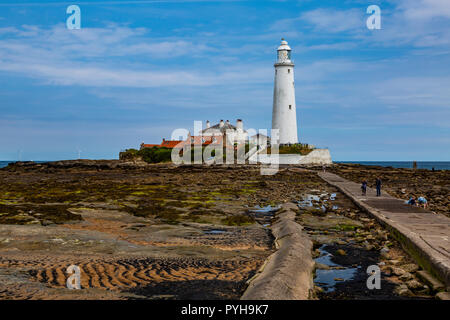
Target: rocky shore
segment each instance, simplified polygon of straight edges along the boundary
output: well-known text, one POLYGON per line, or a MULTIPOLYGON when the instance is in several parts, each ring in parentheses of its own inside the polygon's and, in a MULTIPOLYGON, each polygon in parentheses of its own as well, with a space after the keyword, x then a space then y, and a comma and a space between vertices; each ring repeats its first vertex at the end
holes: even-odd
MULTIPOLYGON (((270 225, 277 219, 274 213, 283 203, 296 206, 295 221, 300 224, 313 242, 312 254, 315 259, 315 289, 312 298, 325 299, 429 299, 437 292, 419 276, 420 269, 380 225, 362 212, 347 198, 325 182, 312 170, 288 167, 282 168, 274 176, 261 176, 259 166, 176 166, 169 164, 154 165, 115 160, 96 161, 78 160, 40 164, 16 163, 0 170, 0 289, 1 299, 239 299, 247 287, 246 282, 254 276, 269 256, 276 250, 270 225), (70 264, 79 264, 82 274, 82 290, 65 290, 66 270, 70 264), (382 289, 377 291, 368 290, 366 284, 368 265, 378 265, 382 271, 382 289)), ((386 190, 396 190, 395 180, 409 173, 388 174, 381 170, 339 166, 332 168, 356 179, 381 173, 386 190)), ((436 183, 435 194, 441 196, 448 186, 444 173, 433 178, 425 174, 428 183, 436 183)), ((431 199, 440 206, 447 202, 431 199)))
POLYGON ((355 206, 352 201, 333 187, 328 186, 309 195, 299 202, 298 223, 303 226, 313 241, 314 245, 313 256, 316 262, 315 280, 316 288, 316 297, 320 299, 364 299, 390 300, 395 299, 432 299, 437 292, 436 288, 430 288, 416 273, 420 268, 408 255, 397 241, 374 219, 355 206), (368 277, 367 270, 369 266, 378 266, 381 271, 381 284, 380 289, 368 289, 366 282, 368 277))
POLYGON ((270 231, 270 207, 286 201, 297 199, 320 181, 314 173, 305 172, 300 179, 283 170, 275 176, 261 176, 258 167, 177 167, 169 164, 152 165, 122 161, 90 161, 78 160, 40 164, 16 163, 0 170, 0 297, 4 299, 60 299, 64 298, 137 299, 235 299, 240 297, 245 289, 245 282, 250 279, 274 249, 273 238, 270 231), (81 292, 65 291, 66 269, 72 263, 81 267, 82 288, 81 292), (201 291, 196 289, 206 287, 210 289, 201 291))

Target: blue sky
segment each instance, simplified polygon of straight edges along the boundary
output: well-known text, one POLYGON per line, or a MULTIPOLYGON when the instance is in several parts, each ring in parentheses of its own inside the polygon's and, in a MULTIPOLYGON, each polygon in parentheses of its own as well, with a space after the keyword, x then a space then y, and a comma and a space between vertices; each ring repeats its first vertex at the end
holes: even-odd
POLYGON ((295 63, 297 114, 300 141, 329 148, 335 160, 450 160, 450 0, 333 1, 125 1, 16 1, 0 0, 0 160, 34 160, 76 159, 80 149, 82 158, 117 158, 121 148, 138 147, 141 142, 159 143, 163 137, 168 138, 175 128, 192 128, 194 120, 212 121, 243 119, 245 128, 270 128, 276 49, 282 37, 290 42, 295 63), (81 30, 68 30, 66 8, 73 3, 81 7, 81 30), (381 30, 368 30, 366 8, 373 3, 381 7, 381 30))

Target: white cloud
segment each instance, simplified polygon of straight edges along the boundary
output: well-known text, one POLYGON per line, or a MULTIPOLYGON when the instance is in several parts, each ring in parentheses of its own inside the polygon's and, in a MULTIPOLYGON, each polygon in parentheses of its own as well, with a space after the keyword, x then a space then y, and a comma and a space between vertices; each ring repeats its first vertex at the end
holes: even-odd
POLYGON ((305 23, 315 29, 314 30, 328 33, 351 32, 356 32, 365 26, 364 14, 361 10, 353 9, 344 10, 336 9, 337 10, 320 8, 301 13, 298 17, 282 19, 276 21, 270 26, 270 30, 275 31, 282 31, 282 32, 295 30, 299 30, 299 25, 305 23))
POLYGON ((349 50, 353 49, 357 47, 357 43, 353 42, 339 42, 335 43, 326 43, 315 45, 307 46, 295 47, 297 53, 298 52, 314 50, 322 51, 333 50, 349 50))
POLYGON ((366 25, 367 14, 364 6, 351 9, 338 9, 320 8, 307 11, 294 18, 281 19, 271 25, 270 30, 304 30, 313 29, 312 33, 301 34, 302 41, 316 43, 320 41, 333 43, 304 46, 309 50, 348 49, 355 47, 358 42, 371 47, 375 46, 394 47, 408 46, 421 47, 444 47, 450 45, 450 31, 448 27, 450 15, 450 0, 420 0, 416 1, 404 0, 396 0, 394 9, 386 9, 381 5, 381 30, 367 30, 366 25), (338 33, 345 34, 345 39, 335 38, 338 33))
POLYGON ((296 81, 305 83, 306 82, 312 82, 320 80, 331 80, 333 76, 350 72, 354 71, 361 68, 361 64, 357 62, 352 61, 345 59, 331 59, 321 60, 317 59, 317 60, 309 64, 300 64, 296 66, 296 81))
POLYGON ((143 37, 148 31, 141 28, 135 29, 114 25, 107 28, 86 28, 70 31, 61 24, 45 31, 34 26, 24 26, 20 28, 0 29, 0 32, 8 33, 4 40, 0 40, 0 71, 17 73, 38 79, 43 83, 61 85, 131 87, 188 86, 209 86, 230 83, 258 83, 271 81, 271 66, 227 65, 229 64, 217 65, 217 61, 208 61, 208 52, 219 50, 210 46, 178 39, 162 40, 143 37), (166 66, 163 62, 181 56, 204 58, 205 69, 194 69, 190 66, 166 66), (132 57, 146 55, 149 59, 139 59, 140 63, 132 62, 132 57), (114 59, 121 57, 120 64, 114 59))
POLYGON ((60 64, 44 64, 5 63, 0 60, 0 70, 4 71, 21 73, 31 77, 39 79, 45 84, 50 84, 67 86, 116 87, 131 87, 138 88, 153 87, 176 86, 209 86, 242 83, 259 83, 271 81, 271 68, 253 68, 249 66, 242 66, 242 70, 223 71, 203 73, 198 71, 171 70, 136 70, 116 67, 112 66, 108 67, 99 67, 88 64, 80 64, 74 65, 69 62, 60 64))
POLYGON ((410 108, 416 106, 427 108, 434 107, 432 108, 450 109, 450 81, 450 77, 441 77, 437 76, 433 77, 419 76, 413 77, 398 77, 386 80, 378 84, 374 84, 373 92, 375 96, 386 104, 391 105, 399 105, 403 107, 406 106, 410 108))
POLYGON ((350 31, 354 32, 364 27, 364 16, 360 10, 354 9, 344 10, 322 9, 316 9, 314 10, 308 11, 302 14, 298 19, 308 22, 310 24, 314 25, 317 30, 324 30, 331 33, 338 32, 350 31))
POLYGON ((446 0, 425 0, 407 1, 403 0, 400 5, 404 12, 405 17, 410 20, 414 21, 426 19, 441 18, 450 18, 450 1, 446 0))

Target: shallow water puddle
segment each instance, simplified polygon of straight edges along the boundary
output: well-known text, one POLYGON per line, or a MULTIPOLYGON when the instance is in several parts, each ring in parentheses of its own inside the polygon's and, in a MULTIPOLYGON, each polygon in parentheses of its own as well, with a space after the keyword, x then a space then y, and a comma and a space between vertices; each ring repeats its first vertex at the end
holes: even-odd
POLYGON ((357 272, 360 267, 352 268, 347 268, 335 263, 331 261, 333 255, 323 248, 327 245, 323 245, 318 249, 321 253, 319 257, 314 260, 318 263, 320 263, 328 266, 332 268, 328 270, 322 269, 316 269, 316 276, 314 279, 314 283, 322 288, 326 292, 334 292, 336 283, 353 279, 357 272))
POLYGON ((229 232, 225 230, 216 229, 212 229, 210 230, 204 230, 204 233, 207 234, 211 235, 222 234, 229 232))
POLYGON ((327 204, 329 199, 331 201, 336 201, 336 193, 329 194, 327 193, 323 193, 319 195, 309 194, 304 195, 302 200, 298 200, 297 203, 298 207, 301 209, 309 208, 313 208, 321 210, 325 212, 331 208, 331 210, 336 210, 340 207, 336 205, 331 206, 327 204))
POLYGON ((279 205, 275 206, 268 205, 263 207, 259 206, 255 206, 254 208, 249 210, 249 214, 253 216, 256 221, 261 224, 265 227, 269 227, 271 224, 272 219, 274 215, 275 211, 277 211, 280 207, 279 205))
POLYGON ((308 194, 304 196, 303 200, 301 200, 297 201, 298 205, 300 208, 305 207, 313 207, 314 205, 313 201, 314 202, 319 202, 321 197, 316 195, 308 194))
POLYGON ((251 210, 252 213, 272 213, 280 208, 280 206, 274 206, 268 205, 263 207, 259 206, 255 206, 254 209, 251 210))

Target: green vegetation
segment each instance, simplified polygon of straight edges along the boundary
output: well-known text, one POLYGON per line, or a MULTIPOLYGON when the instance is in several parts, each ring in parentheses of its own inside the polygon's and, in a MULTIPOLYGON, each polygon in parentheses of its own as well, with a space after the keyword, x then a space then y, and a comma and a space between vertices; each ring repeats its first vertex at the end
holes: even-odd
POLYGON ((172 150, 164 147, 153 147, 151 148, 145 148, 138 151, 138 156, 141 156, 144 161, 150 163, 155 163, 166 162, 171 161, 171 154, 172 150))
POLYGON ((358 227, 357 225, 345 224, 340 224, 336 226, 335 225, 335 229, 339 231, 355 231, 358 227))
POLYGON ((0 205, 0 224, 12 224, 21 225, 38 223, 36 224, 53 223, 60 224, 72 221, 78 221, 83 220, 81 215, 72 213, 68 211, 68 207, 63 205, 31 205, 26 204, 22 205, 0 205))
POLYGON ((125 160, 132 160, 137 158, 141 158, 144 161, 148 163, 158 163, 171 161, 171 154, 172 150, 164 147, 155 147, 149 148, 144 148, 140 150, 132 149, 128 149, 125 151, 120 153, 120 159, 125 160))
POLYGON ((223 219, 222 218, 222 223, 229 226, 238 226, 249 225, 254 223, 254 219, 252 217, 245 215, 232 215, 234 216, 229 216, 223 219))
MULTIPOLYGON (((289 146, 279 146, 279 154, 295 154, 306 155, 310 153, 310 152, 314 150, 307 144, 297 143, 299 144, 293 144, 289 146)), ((271 148, 267 148, 267 153, 270 154, 271 152, 271 148)))
MULTIPOLYGON (((172 149, 167 148, 163 147, 159 147, 155 146, 150 148, 144 148, 140 150, 134 149, 128 149, 120 153, 119 158, 122 160, 133 160, 139 158, 148 163, 152 163, 171 162, 171 157, 172 149)), ((198 154, 198 157, 202 157, 202 161, 209 160, 203 158, 204 156, 209 157, 209 155, 205 155, 205 151, 206 147, 198 148, 191 146, 191 163, 194 163, 195 155, 198 154)), ((225 163, 226 159, 227 150, 224 146, 222 153, 223 160, 225 163)), ((247 154, 252 146, 245 144, 245 154, 247 154)), ((216 156, 216 150, 212 149, 210 154, 212 158, 216 156)), ((234 159, 237 159, 237 150, 233 151, 234 159)), ((180 155, 181 157, 184 151, 180 150, 180 155)))

